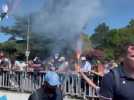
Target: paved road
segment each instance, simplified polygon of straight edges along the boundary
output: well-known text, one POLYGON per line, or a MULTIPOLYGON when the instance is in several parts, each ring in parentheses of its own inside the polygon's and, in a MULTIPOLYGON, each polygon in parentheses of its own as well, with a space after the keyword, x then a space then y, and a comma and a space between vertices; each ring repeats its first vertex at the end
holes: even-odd
MULTIPOLYGON (((26 93, 22 93, 14 92, 10 91, 0 90, 0 97, 5 96, 7 97, 7 100, 17 100, 15 99, 24 100, 28 100, 28 98, 30 94, 26 93)), ((81 100, 79 99, 72 99, 66 96, 64 99, 65 100, 81 100)))

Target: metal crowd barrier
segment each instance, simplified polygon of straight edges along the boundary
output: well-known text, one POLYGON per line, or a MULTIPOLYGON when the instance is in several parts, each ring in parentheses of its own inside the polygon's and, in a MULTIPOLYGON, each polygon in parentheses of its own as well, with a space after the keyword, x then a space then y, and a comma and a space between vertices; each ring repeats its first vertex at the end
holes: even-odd
MULTIPOLYGON (((45 72, 31 72, 15 71, 4 70, 0 72, 0 88, 11 90, 14 90, 26 92, 31 92, 37 89, 42 85, 45 74, 45 72)), ((60 73, 59 74, 62 83, 63 89, 63 93, 64 95, 68 95, 73 96, 86 98, 87 97, 92 97, 96 98, 98 97, 95 92, 95 91, 92 87, 88 86, 86 82, 77 74, 69 73, 70 74, 60 73)), ((93 77, 90 78, 93 79, 93 77)))

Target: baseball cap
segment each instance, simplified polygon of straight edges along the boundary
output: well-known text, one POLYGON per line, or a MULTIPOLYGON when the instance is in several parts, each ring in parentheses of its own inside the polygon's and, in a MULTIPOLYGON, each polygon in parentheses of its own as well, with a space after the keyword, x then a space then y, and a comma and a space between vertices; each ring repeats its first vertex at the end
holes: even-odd
POLYGON ((60 85, 60 79, 57 73, 53 71, 48 71, 45 76, 44 80, 47 81, 49 85, 54 86, 60 85))
POLYGON ((81 60, 86 60, 86 57, 81 57, 81 60))

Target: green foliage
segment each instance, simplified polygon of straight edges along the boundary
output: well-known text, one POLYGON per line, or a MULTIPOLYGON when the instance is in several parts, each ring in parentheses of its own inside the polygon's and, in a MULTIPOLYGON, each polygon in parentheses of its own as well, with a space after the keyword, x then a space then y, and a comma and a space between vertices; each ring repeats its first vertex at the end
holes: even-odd
MULTIPOLYGON (((54 42, 53 40, 48 38, 44 36, 43 37, 42 39, 41 33, 37 33, 31 32, 31 25, 32 20, 33 20, 31 16, 25 16, 21 17, 19 16, 15 16, 16 22, 15 20, 15 25, 10 28, 8 27, 1 27, 2 31, 5 32, 16 35, 16 36, 20 36, 24 38, 26 40, 27 37, 26 37, 28 29, 28 20, 29 22, 29 26, 30 34, 29 32, 30 38, 30 44, 29 44, 30 56, 32 59, 35 55, 36 56, 44 57, 49 56, 49 55, 51 51, 53 46, 53 42, 54 42)), ((2 49, 8 53, 9 55, 12 54, 14 55, 21 54, 25 55, 26 47, 26 42, 21 43, 17 42, 13 41, 15 42, 11 41, 13 42, 8 42, 1 44, 1 49, 2 49)))
POLYGON ((7 56, 12 57, 12 56, 16 56, 18 54, 24 54, 25 45, 23 44, 18 44, 14 41, 8 41, 10 42, 1 43, 0 45, 1 51, 2 49, 5 53, 6 51, 7 56))
POLYGON ((83 46, 82 50, 83 54, 86 54, 90 52, 92 48, 91 41, 89 36, 85 34, 83 34, 81 35, 81 39, 83 42, 83 46))
POLYGON ((109 31, 109 27, 104 23, 102 23, 98 25, 95 29, 95 33, 99 33, 100 35, 100 33, 104 33, 108 31, 109 31))
POLYGON ((111 48, 105 48, 104 50, 105 54, 104 52, 105 55, 103 56, 107 59, 114 59, 114 50, 111 48))
POLYGON ((129 28, 134 28, 134 19, 132 19, 128 22, 130 23, 126 26, 129 28))
MULTIPOLYGON (((98 25, 95 29, 95 33, 91 36, 90 37, 87 35, 82 35, 81 38, 83 42, 83 52, 88 53, 92 48, 93 47, 102 49, 104 52, 106 60, 107 59, 118 59, 123 52, 122 52, 120 47, 127 42, 134 42, 134 19, 131 19, 126 27, 118 29, 109 29, 109 26, 106 25, 106 23, 102 23, 98 25)), ((30 31, 30 48, 29 48, 31 53, 30 56, 31 58, 35 56, 45 57, 50 56, 52 51, 55 47, 55 41, 48 37, 43 35, 43 39, 41 33, 35 33, 30 31)), ((30 18, 30 24, 29 22, 30 29, 31 31, 31 25, 33 21, 31 20, 33 20, 31 16, 29 17, 30 16, 18 17, 17 15, 16 20, 16 22, 14 26, 9 28, 10 27, 2 27, 1 25, 1 31, 4 32, 13 34, 19 36, 23 36, 24 39, 26 39, 28 24, 28 18, 30 18)), ((0 48, 6 52, 10 56, 20 54, 25 54, 26 47, 26 43, 18 43, 14 41, 10 41, 2 44, 0 44, 0 48)), ((73 49, 71 49, 70 44, 66 44, 66 46, 61 50, 63 54, 71 54, 73 51, 73 49)))
MULTIPOLYGON (((109 59, 118 59, 121 55, 123 53, 120 47, 122 47, 125 43, 130 42, 134 42, 134 20, 132 20, 130 21, 128 26, 120 29, 113 29, 105 31, 98 31, 94 33, 91 37, 92 42, 95 44, 96 48, 98 48, 98 47, 103 49, 105 53, 105 57, 109 59)), ((100 25, 102 25, 101 23, 98 27, 102 26, 100 25)))
POLYGON ((109 27, 104 23, 103 23, 99 25, 95 28, 95 33, 91 36, 91 40, 94 46, 100 46, 101 44, 101 42, 103 42, 105 38, 105 35, 106 37, 109 30, 109 27))

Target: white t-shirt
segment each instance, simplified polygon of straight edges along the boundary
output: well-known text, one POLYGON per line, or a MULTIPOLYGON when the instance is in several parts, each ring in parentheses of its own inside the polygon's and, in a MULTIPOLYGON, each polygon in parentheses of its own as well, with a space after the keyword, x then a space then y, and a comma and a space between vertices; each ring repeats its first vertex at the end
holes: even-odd
POLYGON ((26 63, 23 61, 17 61, 16 59, 15 64, 15 66, 20 68, 18 69, 22 71, 23 71, 26 66, 26 63))
POLYGON ((91 67, 92 67, 90 62, 86 61, 85 62, 85 63, 82 67, 81 65, 81 70, 82 72, 86 72, 91 71, 91 67))

